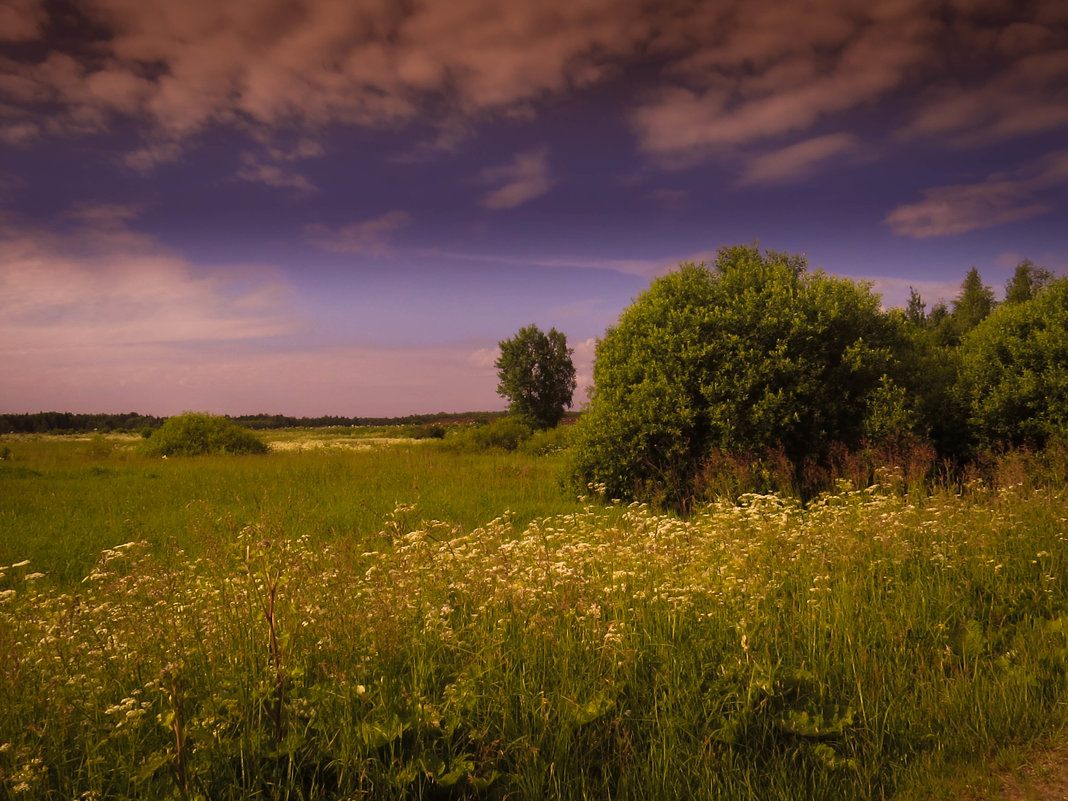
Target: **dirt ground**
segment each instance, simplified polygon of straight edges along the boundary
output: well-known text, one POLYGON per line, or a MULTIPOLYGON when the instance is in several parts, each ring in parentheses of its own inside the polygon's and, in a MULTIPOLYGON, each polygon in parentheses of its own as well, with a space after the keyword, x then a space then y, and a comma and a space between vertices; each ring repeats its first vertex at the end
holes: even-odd
POLYGON ((1052 746, 1037 749, 1026 754, 1017 765, 997 772, 990 788, 982 791, 974 790, 966 794, 962 801, 1068 801, 1068 740, 1062 740, 1052 746))

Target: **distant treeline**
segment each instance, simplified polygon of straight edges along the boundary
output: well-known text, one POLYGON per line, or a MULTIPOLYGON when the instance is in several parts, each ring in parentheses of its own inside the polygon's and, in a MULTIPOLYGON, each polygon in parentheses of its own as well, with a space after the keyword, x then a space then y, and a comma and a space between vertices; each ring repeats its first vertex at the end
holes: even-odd
POLYGON ((298 417, 262 414, 234 416, 230 418, 244 427, 256 430, 274 429, 300 427, 314 428, 366 426, 453 424, 484 422, 500 417, 506 416, 507 412, 468 412, 466 413, 443 413, 411 415, 399 417, 344 417, 340 416, 298 417))
MULTIPOLYGON (((130 412, 122 414, 80 414, 65 412, 41 412, 29 414, 0 414, 0 433, 80 433, 97 431, 102 432, 137 432, 142 430, 160 428, 167 418, 130 412)), ((316 428, 366 426, 450 424, 485 422, 504 416, 506 412, 468 412, 413 415, 398 417, 344 417, 340 416, 296 417, 277 414, 261 414, 234 416, 230 418, 244 427, 259 430, 299 427, 316 428)))
POLYGON ((159 428, 167 418, 139 414, 134 412, 114 414, 78 414, 66 412, 41 412, 30 414, 0 414, 0 434, 11 433, 74 433, 98 431, 110 432, 137 431, 147 428, 159 428))

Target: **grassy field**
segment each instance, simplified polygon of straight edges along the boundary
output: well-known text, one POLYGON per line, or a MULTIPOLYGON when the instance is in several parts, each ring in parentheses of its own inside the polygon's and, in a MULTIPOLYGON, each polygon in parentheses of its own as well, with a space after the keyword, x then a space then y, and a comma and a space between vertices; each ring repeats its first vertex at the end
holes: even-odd
POLYGON ((498 798, 859 799, 932 797, 932 779, 1064 725, 1068 694, 1068 500, 1064 489, 972 486, 925 496, 845 488, 805 506, 769 495, 702 508, 685 521, 635 505, 579 503, 557 488, 557 457, 454 453, 425 442, 359 449, 307 445, 258 457, 144 461, 115 440, 8 440, 11 457, 0 466, 0 798, 498 798))
POLYGON ((579 510, 580 504, 558 486, 559 459, 526 457, 508 453, 476 454, 444 450, 427 441, 395 439, 397 432, 387 428, 361 429, 284 430, 268 436, 273 452, 269 457, 204 457, 177 459, 147 459, 136 454, 139 437, 5 437, 11 458, 0 462, 0 561, 0 565, 26 559, 58 584, 71 584, 88 574, 103 549, 132 540, 145 540, 157 546, 173 545, 197 556, 204 541, 227 536, 249 523, 269 517, 283 527, 289 537, 309 536, 314 541, 361 541, 379 532, 398 510, 393 525, 417 525, 420 520, 442 519, 467 530, 492 520, 508 508, 522 523, 536 516, 579 510))

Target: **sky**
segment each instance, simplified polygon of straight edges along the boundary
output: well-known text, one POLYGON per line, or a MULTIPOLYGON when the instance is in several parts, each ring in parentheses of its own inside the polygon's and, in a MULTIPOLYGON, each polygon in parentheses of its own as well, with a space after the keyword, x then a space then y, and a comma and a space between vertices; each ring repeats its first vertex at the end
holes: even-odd
POLYGON ((811 269, 870 282, 886 306, 903 305, 914 286, 929 304, 951 302, 972 265, 999 295, 1020 259, 1068 273, 1068 3, 1063 0, 537 0, 3 0, 0 4, 0 413, 41 411, 379 416, 503 409, 494 365, 499 343, 530 323, 566 333, 579 375, 578 407, 591 380, 595 342, 652 280, 686 261, 712 260, 721 246, 746 243, 807 256, 811 269))

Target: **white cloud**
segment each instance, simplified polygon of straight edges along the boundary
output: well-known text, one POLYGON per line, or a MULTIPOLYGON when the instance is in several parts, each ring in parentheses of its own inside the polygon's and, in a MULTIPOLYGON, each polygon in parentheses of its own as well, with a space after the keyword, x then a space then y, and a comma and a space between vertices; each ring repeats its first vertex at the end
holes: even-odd
POLYGON ((124 227, 137 210, 103 204, 78 206, 66 216, 86 226, 64 236, 40 230, 0 214, 0 358, 9 380, 0 382, 0 406, 7 411, 111 411, 133 409, 154 414, 174 414, 191 408, 227 413, 271 411, 300 415, 343 414, 379 416, 410 413, 504 408, 496 392, 496 370, 471 355, 490 348, 467 343, 422 347, 376 347, 352 344, 311 349, 297 343, 303 321, 301 311, 294 307, 290 286, 278 270, 268 266, 197 267, 150 238, 124 227))
POLYGON ((573 408, 580 408, 585 405, 588 400, 589 391, 593 385, 593 368, 596 352, 597 338, 588 338, 574 343, 569 343, 574 351, 572 358, 576 371, 576 390, 573 400, 573 408))
POLYGON ((308 178, 301 174, 284 169, 276 164, 263 163, 250 153, 243 153, 242 158, 242 166, 237 173, 237 177, 248 182, 259 183, 278 188, 292 189, 301 194, 308 195, 316 192, 317 188, 308 178))
POLYGON ((513 208, 545 194, 552 188, 554 182, 551 175, 548 163, 548 150, 544 147, 522 153, 517 155, 511 164, 483 169, 480 178, 481 182, 489 184, 503 184, 484 195, 480 203, 488 209, 497 210, 513 208))
POLYGON ((910 289, 914 289, 920 294, 926 305, 927 313, 939 302, 949 303, 959 294, 960 280, 944 281, 922 280, 883 276, 856 278, 854 279, 870 282, 873 291, 881 296, 883 308, 898 307, 902 308, 907 305, 910 295, 910 289))
POLYGON ((829 159, 848 155, 855 152, 859 144, 857 137, 848 133, 837 133, 814 138, 771 152, 755 157, 748 163, 740 180, 742 184, 770 183, 797 180, 810 174, 820 165, 829 159))
POLYGON ((515 257, 466 252, 459 252, 435 249, 417 251, 423 255, 440 258, 530 267, 550 268, 603 270, 644 277, 653 277, 664 274, 675 267, 682 261, 710 261, 708 253, 681 258, 639 259, 572 257, 567 256, 549 257, 541 256, 515 257))
POLYGON ((923 190, 923 200, 897 207, 888 214, 885 220, 895 234, 917 238, 954 235, 1022 220, 1049 212, 1053 207, 1043 196, 1043 191, 1068 184, 1068 150, 1049 154, 1030 166, 1011 175, 993 175, 978 183, 935 187, 923 190))
POLYGON ((1047 204, 1026 202, 1027 194, 1017 182, 996 181, 977 184, 939 187, 923 190, 924 200, 901 206, 888 213, 885 221, 896 234, 918 238, 954 235, 977 229, 1006 224, 1046 213, 1052 208, 1047 204))
POLYGON ((149 143, 124 155, 121 163, 130 168, 142 172, 149 172, 160 165, 175 161, 181 156, 183 148, 180 143, 173 141, 150 141, 149 143))
POLYGON ((6 125, 0 127, 0 141, 13 146, 19 146, 26 145, 38 137, 40 131, 39 127, 36 123, 28 121, 24 121, 6 125))
POLYGON ((82 208, 74 212, 91 225, 69 236, 59 236, 7 223, 0 227, 0 348, 6 359, 59 363, 121 360, 127 349, 148 346, 168 347, 183 344, 256 340, 292 330, 291 310, 287 306, 288 286, 274 270, 246 268, 204 274, 148 237, 128 231, 121 224, 126 215, 120 208, 82 208))
POLYGON ((373 219, 346 225, 336 229, 320 224, 305 225, 304 231, 305 239, 311 244, 328 251, 380 255, 388 251, 389 234, 411 223, 411 217, 407 212, 400 210, 393 210, 373 219))
POLYGON ((124 229, 127 222, 137 218, 141 213, 142 207, 138 204, 92 203, 81 202, 76 204, 66 212, 65 216, 81 221, 91 228, 112 229, 124 229))

